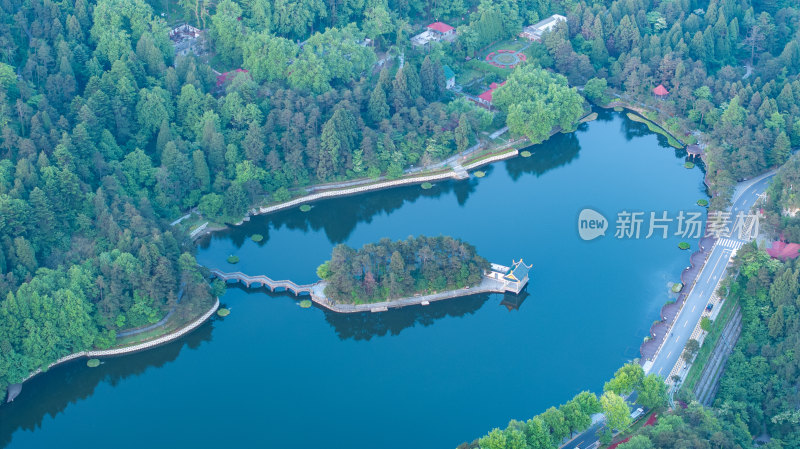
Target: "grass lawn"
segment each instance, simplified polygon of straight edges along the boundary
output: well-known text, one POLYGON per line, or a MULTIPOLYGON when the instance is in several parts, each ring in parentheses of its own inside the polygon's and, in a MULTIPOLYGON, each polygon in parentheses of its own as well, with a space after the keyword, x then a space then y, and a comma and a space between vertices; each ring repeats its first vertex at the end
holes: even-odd
POLYGON ((627 113, 628 118, 632 120, 637 122, 646 124, 651 131, 662 135, 667 138, 669 145, 674 147, 680 149, 684 147, 681 143, 665 130, 650 120, 643 117, 637 114, 631 113, 627 113))
POLYGON ((457 83, 463 86, 468 85, 478 80, 483 77, 483 74, 476 70, 468 68, 464 68, 462 72, 456 76, 457 83))
POLYGON ((691 367, 680 389, 687 388, 692 393, 711 354, 719 339, 724 328, 730 319, 735 308, 736 301, 728 300, 724 300, 717 318, 713 322, 711 330, 706 336, 691 367))

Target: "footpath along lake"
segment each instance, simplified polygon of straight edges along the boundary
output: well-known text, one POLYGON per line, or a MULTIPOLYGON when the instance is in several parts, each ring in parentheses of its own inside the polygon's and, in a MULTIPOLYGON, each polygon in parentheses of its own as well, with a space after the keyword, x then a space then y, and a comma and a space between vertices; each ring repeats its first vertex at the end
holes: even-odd
POLYGON ((167 447, 208 448, 231 447, 347 447, 357 449, 453 448, 513 419, 527 419, 587 388, 596 392, 621 364, 639 356, 638 349, 668 295, 668 282, 677 281, 691 254, 676 247, 684 239, 696 249, 697 239, 645 237, 651 210, 674 218, 679 210, 702 211, 695 202, 705 196, 701 170, 683 168, 685 152, 668 147, 665 140, 617 113, 602 111, 598 120, 529 149, 534 155, 485 166, 486 177, 439 183, 429 190, 412 186, 316 203, 307 214, 295 209, 257 217, 245 224, 201 239, 197 260, 206 266, 304 283, 316 282, 315 269, 339 242, 355 247, 386 237, 399 240, 413 234, 450 235, 471 242, 489 261, 506 264, 521 257, 534 267, 524 300, 517 310, 501 305, 502 295, 474 296, 376 314, 339 315, 316 308, 301 309, 293 295, 230 287, 221 299, 232 315, 208 323, 180 341, 144 353, 104 360, 100 368, 86 368, 84 360, 60 366, 29 381, 14 403, 0 406, 0 447, 19 448, 51 447, 78 448, 101 441, 117 448, 167 447), (604 214, 611 222, 606 236, 589 242, 578 238, 577 214, 587 206, 604 214), (640 240, 613 238, 618 211, 646 212, 640 240), (230 253, 242 259, 236 266, 225 262, 230 253), (259 244, 248 238, 257 232, 265 237, 259 244))

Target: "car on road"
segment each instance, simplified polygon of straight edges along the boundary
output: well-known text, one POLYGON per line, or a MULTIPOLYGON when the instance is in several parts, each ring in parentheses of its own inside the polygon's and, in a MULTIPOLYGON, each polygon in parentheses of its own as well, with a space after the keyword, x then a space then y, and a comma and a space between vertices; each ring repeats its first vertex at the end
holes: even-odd
POLYGON ((713 307, 713 303, 709 303, 706 307, 706 310, 710 312, 711 310, 712 312, 713 307))
POLYGON ((642 416, 644 412, 643 408, 639 407, 641 408, 638 408, 630 414, 631 419, 635 421, 637 419, 642 416))

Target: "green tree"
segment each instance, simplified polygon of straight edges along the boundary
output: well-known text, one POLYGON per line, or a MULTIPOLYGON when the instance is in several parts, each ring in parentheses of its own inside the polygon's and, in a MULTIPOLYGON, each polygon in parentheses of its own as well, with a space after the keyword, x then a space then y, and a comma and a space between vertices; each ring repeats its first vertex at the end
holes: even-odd
POLYGON ((386 95, 381 85, 377 84, 371 93, 368 105, 368 116, 371 121, 376 124, 389 116, 389 108, 386 95))
POLYGON ((594 103, 603 104, 606 102, 607 80, 603 78, 592 78, 587 81, 583 91, 587 98, 594 103))
POLYGON ((216 4, 215 13, 211 18, 210 34, 218 55, 222 60, 232 68, 240 65, 242 60, 242 43, 243 39, 242 26, 240 19, 242 11, 238 4, 230 0, 221 0, 216 4))
POLYGON ((505 84, 497 89, 493 95, 493 103, 507 113, 507 124, 512 132, 524 135, 534 143, 538 143, 548 138, 553 128, 557 126, 563 129, 571 129, 583 113, 583 99, 574 88, 568 88, 566 78, 529 64, 512 72, 505 84))
POLYGON ((644 377, 644 372, 641 366, 637 363, 631 362, 618 369, 613 378, 607 382, 604 387, 604 391, 610 391, 620 395, 626 395, 639 388, 642 384, 644 377))
POLYGON ((631 421, 629 408, 622 397, 612 391, 607 391, 601 396, 600 400, 608 428, 623 431, 630 425, 631 421))
POLYGON ((459 153, 464 151, 468 149, 470 141, 470 136, 472 132, 471 127, 467 118, 466 114, 461 114, 458 125, 455 129, 454 134, 456 144, 456 148, 459 153))
POLYGON ((652 409, 666 405, 667 401, 667 397, 666 386, 661 377, 655 374, 650 374, 643 378, 642 384, 638 389, 637 403, 652 409))

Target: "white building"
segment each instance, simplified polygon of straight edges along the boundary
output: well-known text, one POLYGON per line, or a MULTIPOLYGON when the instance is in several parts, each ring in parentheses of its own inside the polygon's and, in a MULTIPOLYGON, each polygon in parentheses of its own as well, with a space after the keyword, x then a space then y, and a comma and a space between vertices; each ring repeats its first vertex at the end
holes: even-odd
POLYGON ((566 23, 568 19, 564 16, 555 14, 535 24, 525 27, 520 35, 523 38, 534 41, 541 41, 542 37, 545 33, 553 30, 558 24, 562 22, 566 23))
POLYGON ((519 294, 529 281, 529 272, 533 265, 525 265, 521 258, 520 261, 513 261, 512 267, 508 267, 493 263, 491 265, 491 270, 485 273, 485 276, 503 282, 503 286, 505 291, 519 294))
POLYGON ((436 22, 429 24, 423 32, 410 38, 412 44, 416 46, 425 46, 431 42, 448 41, 452 41, 456 36, 455 28, 442 22, 436 22))

